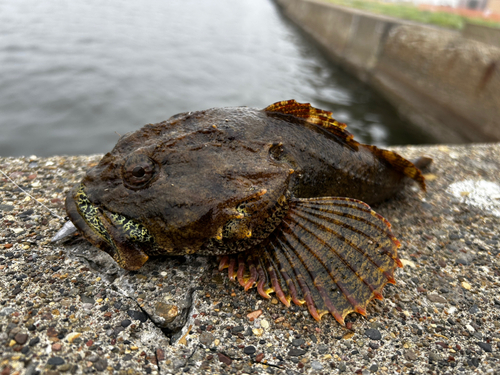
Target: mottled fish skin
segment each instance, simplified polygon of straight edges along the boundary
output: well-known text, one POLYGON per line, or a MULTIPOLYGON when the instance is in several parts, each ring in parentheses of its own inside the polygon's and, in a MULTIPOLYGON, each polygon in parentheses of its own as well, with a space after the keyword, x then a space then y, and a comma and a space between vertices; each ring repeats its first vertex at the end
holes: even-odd
MULTIPOLYGON (((274 241, 287 223, 296 222, 306 228, 299 219, 293 219, 291 215, 306 215, 308 209, 304 199, 323 197, 344 197, 372 204, 386 200, 399 190, 408 176, 425 188, 423 177, 413 164, 395 153, 355 142, 342 123, 336 122, 329 112, 290 100, 276 103, 264 109, 242 107, 218 108, 179 114, 161 123, 147 125, 137 131, 122 136, 112 151, 104 156, 98 165, 89 170, 82 182, 71 190, 66 201, 68 215, 78 229, 91 243, 110 254, 124 269, 137 270, 151 256, 161 254, 181 255, 188 254, 227 255, 245 251, 250 252, 274 241)), ((256 267, 245 290, 262 280, 266 272, 256 267)), ((389 254, 395 265, 397 257, 395 247, 389 254)), ((359 208, 352 208, 347 215, 357 217, 359 208)), ((294 277, 289 275, 288 284, 293 288, 294 277)), ((274 292, 278 286, 273 278, 275 286, 268 286, 274 292)), ((261 282, 259 293, 265 294, 261 282)), ((324 201, 326 205, 338 204, 324 201)), ((312 230, 322 231, 319 226, 312 230)))

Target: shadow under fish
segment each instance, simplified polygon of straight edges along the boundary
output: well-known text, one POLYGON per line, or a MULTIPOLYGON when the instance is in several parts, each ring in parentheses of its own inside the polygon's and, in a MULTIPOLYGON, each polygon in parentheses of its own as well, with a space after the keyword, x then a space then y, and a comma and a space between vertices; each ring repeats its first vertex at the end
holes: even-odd
MULTIPOLYGON (((316 321, 329 312, 342 325, 347 314, 355 311, 366 316, 366 306, 373 298, 382 299, 382 290, 387 283, 395 283, 394 270, 402 265, 396 253, 400 244, 391 231, 389 222, 367 206, 386 200, 400 190, 407 179, 412 179, 425 191, 424 177, 416 166, 396 153, 356 142, 343 124, 334 120, 331 113, 293 100, 276 102, 263 110, 244 107, 220 108, 178 114, 163 122, 149 125, 121 137, 117 144, 67 195, 66 206, 68 216, 78 231, 95 246, 109 254, 125 270, 138 270, 151 256, 197 254, 219 256, 219 270, 227 268, 230 279, 238 281, 245 290, 255 287, 262 297, 269 299, 272 292, 284 304, 305 304, 316 321)), ((66 225, 61 232, 72 230, 71 225, 66 225)))

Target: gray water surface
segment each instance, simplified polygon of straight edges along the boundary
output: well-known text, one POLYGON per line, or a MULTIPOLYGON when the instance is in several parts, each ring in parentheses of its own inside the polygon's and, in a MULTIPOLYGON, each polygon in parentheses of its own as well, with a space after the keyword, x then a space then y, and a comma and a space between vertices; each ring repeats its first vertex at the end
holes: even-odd
POLYGON ((145 0, 139 1, 104 0, 3 0, 0 5, 0 155, 5 156, 103 153, 111 150, 121 134, 140 128, 144 124, 162 121, 177 113, 214 107, 243 105, 262 108, 276 101, 293 98, 334 112, 335 118, 348 124, 348 129, 359 141, 381 145, 433 142, 431 138, 400 118, 394 108, 368 87, 329 62, 306 36, 283 16, 271 0, 145 0))

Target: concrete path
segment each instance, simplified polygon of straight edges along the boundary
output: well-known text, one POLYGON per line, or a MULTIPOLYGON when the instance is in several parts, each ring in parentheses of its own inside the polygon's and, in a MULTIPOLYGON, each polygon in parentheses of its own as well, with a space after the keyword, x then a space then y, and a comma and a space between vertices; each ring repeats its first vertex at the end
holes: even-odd
MULTIPOLYGON (((0 374, 116 373, 121 374, 214 373, 326 374, 343 372, 363 374, 478 373, 500 374, 500 145, 403 147, 395 149, 409 159, 425 154, 435 160, 427 172, 428 193, 420 192, 416 186, 409 186, 396 197, 374 208, 392 223, 394 232, 402 244, 400 255, 405 267, 396 271, 397 285, 384 288, 384 301, 374 301, 368 308, 368 318, 351 313, 346 329, 328 315, 318 324, 303 307, 287 309, 276 300, 263 300, 253 289, 247 293, 216 270, 215 259, 200 257, 160 258, 149 262, 140 272, 124 272, 105 254, 90 246, 77 235, 57 246, 49 242, 63 222, 24 194, 3 175, 0 179, 0 374)), ((65 192, 82 178, 84 173, 101 156, 39 158, 0 158, 0 169, 38 200, 63 218, 65 192)))

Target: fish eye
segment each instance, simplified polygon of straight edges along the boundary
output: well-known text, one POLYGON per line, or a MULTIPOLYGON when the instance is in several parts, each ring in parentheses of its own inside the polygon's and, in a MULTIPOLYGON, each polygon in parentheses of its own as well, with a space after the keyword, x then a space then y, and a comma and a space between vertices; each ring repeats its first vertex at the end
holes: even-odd
POLYGON ((284 151, 283 145, 280 141, 280 143, 276 143, 271 146, 269 150, 269 154, 272 160, 280 161, 282 158, 284 151))
POLYGON ((137 167, 135 167, 132 171, 132 175, 135 177, 140 178, 144 176, 146 172, 144 168, 139 166, 137 167))
POLYGON ((128 188, 133 189, 139 189, 147 186, 152 180, 156 173, 156 163, 145 155, 141 154, 136 154, 129 157, 123 166, 122 171, 123 182, 128 188))

